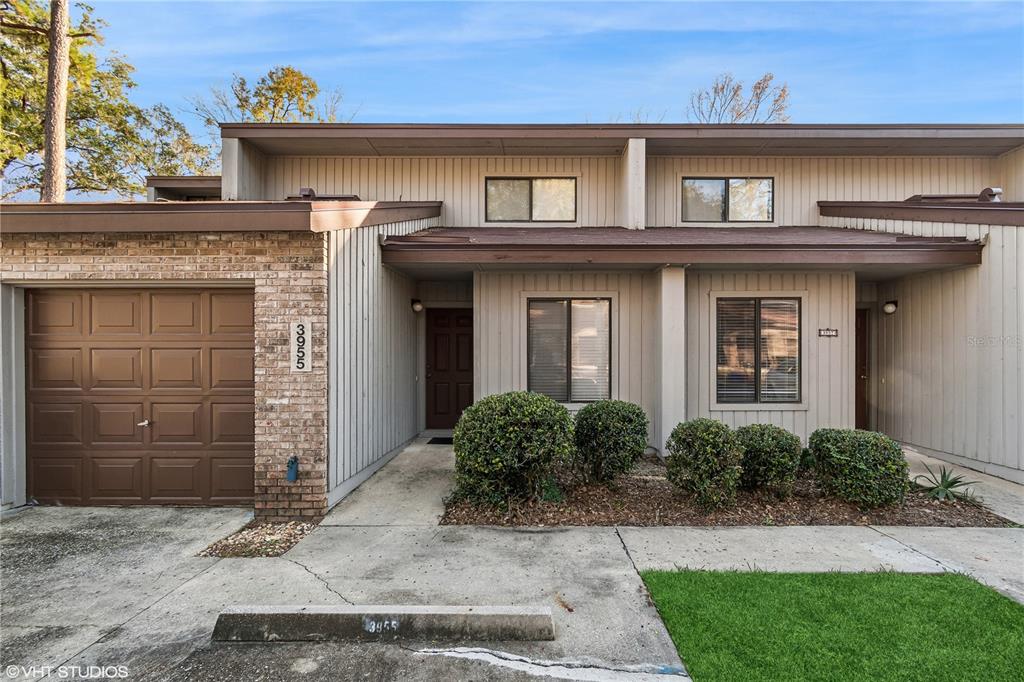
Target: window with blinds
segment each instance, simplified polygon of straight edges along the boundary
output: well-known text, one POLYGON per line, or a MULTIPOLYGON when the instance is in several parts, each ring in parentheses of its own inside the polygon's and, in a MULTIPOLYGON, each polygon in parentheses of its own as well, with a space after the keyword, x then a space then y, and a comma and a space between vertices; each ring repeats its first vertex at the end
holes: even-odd
POLYGON ((566 299, 529 299, 528 305, 527 340, 528 368, 528 390, 544 394, 560 402, 588 402, 610 398, 611 343, 610 334, 610 300, 601 298, 589 299, 566 299))
POLYGON ((800 300, 796 298, 717 298, 716 315, 717 402, 722 403, 787 403, 800 402, 801 371, 800 352, 800 300))

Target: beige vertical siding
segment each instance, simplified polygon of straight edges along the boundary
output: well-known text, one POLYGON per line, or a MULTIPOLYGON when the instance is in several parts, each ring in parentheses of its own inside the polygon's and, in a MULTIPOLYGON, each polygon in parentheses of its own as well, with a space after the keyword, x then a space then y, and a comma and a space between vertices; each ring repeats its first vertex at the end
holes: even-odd
POLYGON ((612 397, 641 404, 653 420, 655 395, 654 365, 655 319, 654 272, 588 272, 562 273, 532 272, 526 273, 478 272, 474 281, 474 398, 514 390, 525 390, 527 385, 526 360, 526 317, 524 294, 565 295, 609 294, 613 296, 612 317, 612 397))
MULTIPOLYGON (((904 442, 932 451, 937 455, 1024 483, 1024 310, 1024 228, 1007 226, 952 226, 952 232, 988 234, 981 266, 911 276, 878 285, 878 301, 897 300, 899 307, 894 315, 878 315, 878 360, 876 428, 904 442)), ((908 223, 904 231, 917 232, 920 228, 908 223)))
POLYGON ((473 287, 472 280, 442 280, 438 281, 418 281, 417 286, 417 296, 427 307, 443 307, 447 305, 455 305, 472 304, 473 296, 473 287))
POLYGON ((416 296, 416 284, 410 277, 382 265, 378 241, 380 236, 407 234, 436 225, 437 218, 331 232, 329 239, 329 408, 330 432, 329 501, 333 503, 377 468, 392 452, 417 434, 417 315, 410 309, 410 300, 416 296))
POLYGON ((805 441, 814 430, 821 427, 852 427, 854 422, 855 278, 851 272, 710 272, 690 271, 687 282, 687 417, 713 417, 735 427, 755 423, 772 423, 789 430, 805 441), (771 296, 773 292, 807 292, 802 304, 804 349, 802 366, 805 409, 716 410, 714 404, 714 381, 715 373, 712 295, 756 291, 758 295, 771 296), (818 328, 835 328, 839 330, 839 338, 818 338, 818 328))
POLYGON ((283 199, 303 186, 314 187, 319 194, 356 194, 363 200, 443 200, 441 224, 448 226, 484 226, 484 177, 499 175, 578 175, 578 219, 581 226, 608 226, 618 224, 617 196, 620 182, 620 157, 416 157, 412 158, 306 157, 267 157, 265 187, 266 199, 283 199))
POLYGON ((796 158, 786 157, 649 157, 647 183, 647 224, 651 226, 672 226, 681 224, 681 191, 680 178, 684 175, 732 175, 771 176, 775 178, 775 218, 778 225, 818 225, 817 200, 901 200, 918 193, 971 193, 996 183, 998 174, 992 158, 939 157, 869 157, 796 158))
POLYGON ((1024 145, 997 158, 996 163, 998 174, 998 184, 1004 190, 1003 201, 1009 201, 1020 202, 1024 201, 1024 145))

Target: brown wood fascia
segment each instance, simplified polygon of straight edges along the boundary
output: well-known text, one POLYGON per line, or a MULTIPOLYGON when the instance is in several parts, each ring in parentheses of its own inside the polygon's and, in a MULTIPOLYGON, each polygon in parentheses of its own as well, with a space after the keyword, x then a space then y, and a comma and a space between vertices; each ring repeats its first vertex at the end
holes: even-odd
POLYGON ((103 233, 192 232, 231 232, 310 231, 319 232, 347 229, 435 217, 441 214, 442 202, 227 202, 162 202, 74 204, 8 203, 0 205, 0 233, 72 233, 95 232, 103 233))
POLYGON ((862 202, 818 201, 820 216, 831 217, 861 218, 890 220, 908 220, 912 221, 1017 226, 1024 226, 1024 203, 1016 203, 994 202, 987 205, 976 202, 956 202, 927 204, 902 202, 862 202))

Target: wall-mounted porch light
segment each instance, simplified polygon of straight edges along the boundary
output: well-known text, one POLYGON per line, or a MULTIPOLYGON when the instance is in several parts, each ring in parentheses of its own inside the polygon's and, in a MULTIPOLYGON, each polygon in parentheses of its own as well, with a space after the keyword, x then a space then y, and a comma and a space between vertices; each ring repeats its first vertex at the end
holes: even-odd
POLYGON ((884 314, 890 315, 896 312, 898 305, 897 301, 894 300, 885 302, 882 306, 882 310, 884 314))
POLYGON ((420 299, 411 299, 411 308, 414 312, 418 313, 423 311, 424 307, 420 299))

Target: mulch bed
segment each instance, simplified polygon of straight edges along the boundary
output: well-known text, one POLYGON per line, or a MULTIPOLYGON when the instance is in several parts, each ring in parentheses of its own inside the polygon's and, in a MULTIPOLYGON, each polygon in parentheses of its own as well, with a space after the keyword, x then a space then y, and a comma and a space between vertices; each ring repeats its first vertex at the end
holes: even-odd
POLYGON ((767 493, 740 491, 734 506, 711 512, 703 511, 664 478, 664 468, 645 460, 633 473, 619 477, 611 486, 579 485, 566 488, 563 501, 522 504, 504 511, 463 501, 449 501, 440 523, 444 525, 551 526, 721 526, 866 525, 965 527, 1003 527, 1016 525, 981 506, 962 502, 940 502, 931 500, 920 490, 912 490, 903 505, 862 511, 856 505, 824 495, 811 474, 801 475, 789 499, 780 500, 767 493))
POLYGON ((285 553, 316 527, 315 523, 302 522, 268 523, 252 521, 240 530, 227 537, 212 544, 200 552, 198 556, 208 557, 235 558, 276 557, 285 553))

